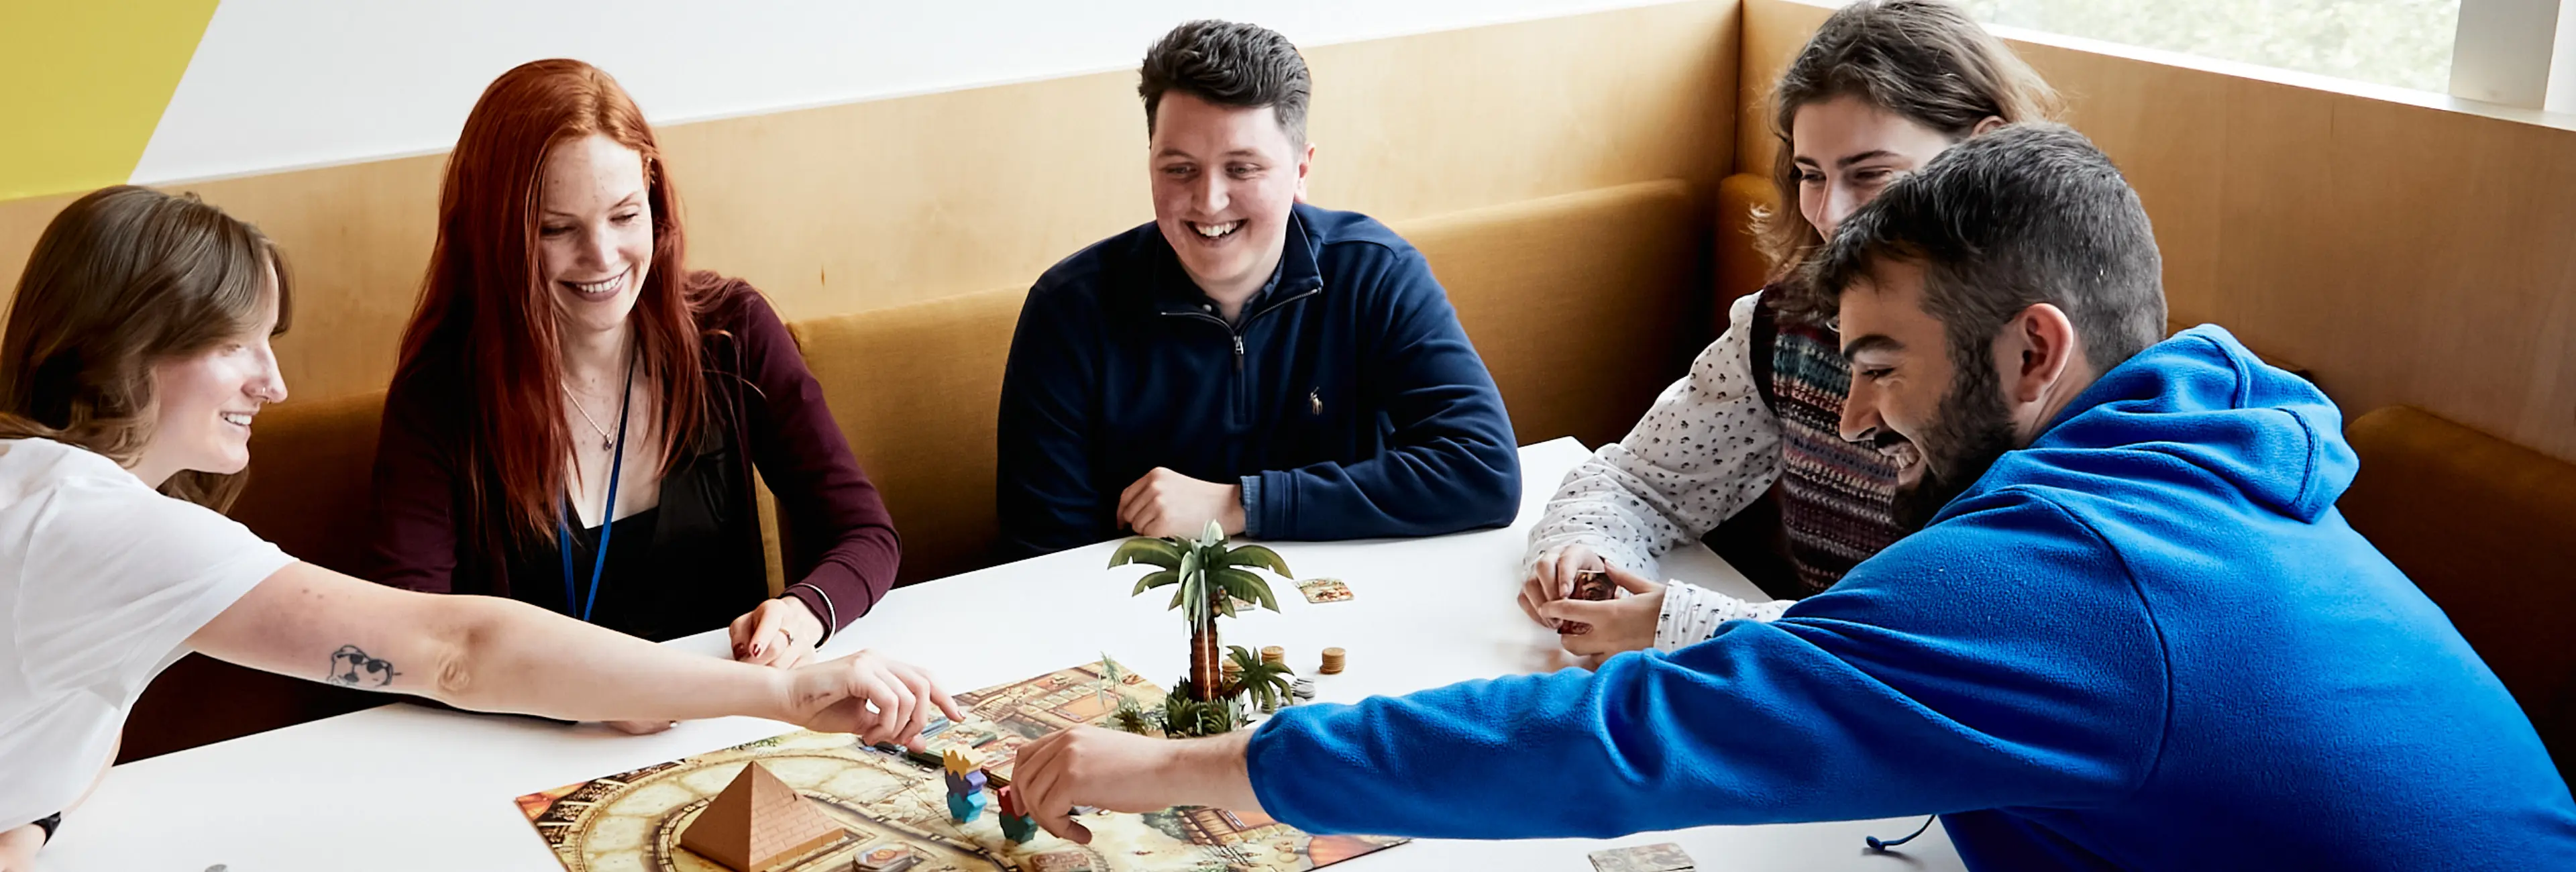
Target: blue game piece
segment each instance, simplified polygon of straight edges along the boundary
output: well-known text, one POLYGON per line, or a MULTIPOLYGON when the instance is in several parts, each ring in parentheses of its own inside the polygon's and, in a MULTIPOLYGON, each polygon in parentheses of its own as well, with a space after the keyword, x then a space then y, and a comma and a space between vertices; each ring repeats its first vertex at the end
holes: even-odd
POLYGON ((968 823, 974 821, 987 804, 986 796, 980 791, 972 794, 964 795, 952 793, 947 796, 947 803, 955 823, 968 823))

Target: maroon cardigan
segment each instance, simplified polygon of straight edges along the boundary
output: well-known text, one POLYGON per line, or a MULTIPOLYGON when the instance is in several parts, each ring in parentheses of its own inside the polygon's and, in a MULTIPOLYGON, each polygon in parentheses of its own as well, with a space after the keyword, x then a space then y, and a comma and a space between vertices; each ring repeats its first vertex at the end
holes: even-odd
MULTIPOLYGON (((665 479, 661 500, 664 530, 675 513, 692 513, 721 532, 715 550, 657 539, 652 572, 713 567, 712 577, 685 579, 686 595, 657 601, 646 624, 664 629, 646 635, 667 638, 722 626, 767 597, 765 562, 753 491, 754 468, 779 500, 782 550, 791 594, 835 632, 869 610, 890 589, 899 561, 899 540, 878 492, 858 466, 799 350, 766 299, 746 283, 699 274, 721 283, 716 304, 700 318, 709 412, 698 439, 665 479)), ((554 544, 515 542, 499 525, 498 501, 477 505, 461 477, 472 405, 466 367, 451 343, 433 340, 421 359, 407 362, 389 390, 373 474, 376 514, 367 574, 376 581, 412 590, 499 595, 556 605, 561 577, 511 579, 509 565, 554 565, 554 544)))

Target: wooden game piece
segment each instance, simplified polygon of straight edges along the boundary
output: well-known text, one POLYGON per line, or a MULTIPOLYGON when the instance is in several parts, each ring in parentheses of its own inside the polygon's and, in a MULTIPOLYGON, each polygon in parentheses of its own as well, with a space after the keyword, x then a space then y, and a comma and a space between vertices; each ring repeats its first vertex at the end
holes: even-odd
POLYGON ((715 863, 740 872, 759 872, 779 863, 854 837, 853 833, 830 820, 815 804, 783 783, 757 762, 747 763, 736 779, 707 805, 683 833, 680 846, 715 863))
POLYGON ((970 794, 949 793, 946 797, 946 803, 956 823, 970 823, 977 819, 989 801, 981 792, 970 794))
MULTIPOLYGON (((1616 597, 1616 587, 1605 571, 1596 569, 1578 570, 1568 600, 1607 601, 1616 597)), ((1588 623, 1573 621, 1563 621, 1558 628, 1561 635, 1581 635, 1589 633, 1592 628, 1588 623)))
POLYGON ((1264 646, 1260 651, 1262 663, 1275 665, 1284 664, 1285 654, 1283 646, 1264 646))
POLYGON ((953 794, 969 794, 982 792, 989 785, 991 778, 987 771, 953 748, 945 751, 940 759, 949 792, 953 794))
POLYGON ((1322 650, 1321 655, 1321 663, 1317 671, 1321 674, 1339 674, 1344 670, 1346 653, 1341 647, 1330 647, 1322 650))
POLYGON ((1016 792, 1006 785, 994 791, 999 805, 999 825, 1005 837, 1015 844, 1022 844, 1033 840, 1038 829, 1033 817, 1020 806, 1016 792))
POLYGON ((988 803, 985 791, 990 779, 986 771, 954 749, 947 749, 942 756, 945 785, 947 789, 946 803, 956 823, 966 823, 975 820, 988 803))

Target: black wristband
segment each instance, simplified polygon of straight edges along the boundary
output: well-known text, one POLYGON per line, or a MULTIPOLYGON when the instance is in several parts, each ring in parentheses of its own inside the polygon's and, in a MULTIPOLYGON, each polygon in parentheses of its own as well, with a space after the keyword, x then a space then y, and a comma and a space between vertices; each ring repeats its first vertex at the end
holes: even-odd
POLYGON ((43 834, 43 840, 40 844, 49 843, 52 836, 61 823, 62 814, 58 812, 44 818, 34 821, 33 825, 39 828, 43 834))

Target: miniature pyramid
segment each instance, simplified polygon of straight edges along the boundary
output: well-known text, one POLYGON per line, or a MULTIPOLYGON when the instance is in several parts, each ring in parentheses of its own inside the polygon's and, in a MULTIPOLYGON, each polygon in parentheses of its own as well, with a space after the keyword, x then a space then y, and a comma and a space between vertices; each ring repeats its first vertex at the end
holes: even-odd
POLYGON ((823 846, 852 837, 852 833, 831 820, 809 800, 786 785, 757 762, 748 763, 734 781, 715 797, 683 833, 680 846, 738 872, 756 872, 823 846))

